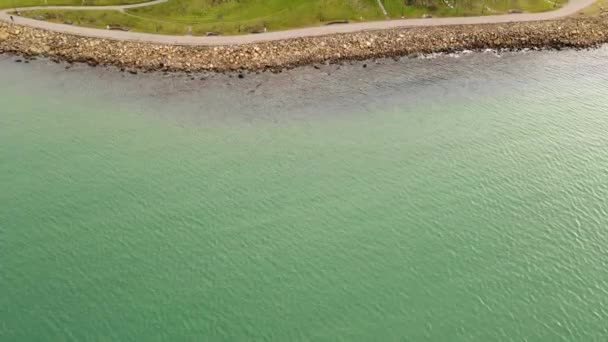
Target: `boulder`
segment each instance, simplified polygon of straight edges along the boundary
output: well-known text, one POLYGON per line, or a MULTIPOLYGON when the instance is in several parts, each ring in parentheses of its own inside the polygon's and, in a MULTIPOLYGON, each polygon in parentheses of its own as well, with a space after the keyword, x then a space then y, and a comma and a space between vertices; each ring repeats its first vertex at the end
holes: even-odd
POLYGON ((30 47, 29 52, 34 55, 39 55, 48 53, 50 51, 50 47, 46 45, 42 44, 43 45, 39 45, 30 47))

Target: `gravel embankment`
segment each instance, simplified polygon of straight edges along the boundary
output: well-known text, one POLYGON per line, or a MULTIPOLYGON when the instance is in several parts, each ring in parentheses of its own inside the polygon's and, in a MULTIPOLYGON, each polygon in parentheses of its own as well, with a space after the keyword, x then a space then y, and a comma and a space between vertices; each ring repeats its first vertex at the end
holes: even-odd
POLYGON ((550 21, 497 24, 469 25, 392 29, 283 40, 243 45, 225 46, 187 46, 121 41, 85 37, 8 24, 0 23, 0 52, 31 56, 40 55, 69 62, 82 62, 94 65, 112 65, 122 68, 150 71, 154 70, 193 71, 277 70, 315 63, 333 63, 349 60, 357 60, 465 50, 503 49, 516 50, 526 48, 555 49, 564 48, 590 48, 608 42, 608 15, 591 17, 571 18, 550 21))

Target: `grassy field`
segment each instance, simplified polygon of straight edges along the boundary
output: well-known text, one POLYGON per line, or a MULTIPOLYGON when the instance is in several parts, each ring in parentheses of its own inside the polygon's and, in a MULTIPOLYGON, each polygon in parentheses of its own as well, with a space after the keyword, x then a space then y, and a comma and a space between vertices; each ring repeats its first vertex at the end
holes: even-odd
POLYGON ((415 0, 383 0, 385 7, 392 18, 405 17, 417 17, 427 13, 437 16, 470 16, 487 15, 505 13, 512 9, 519 9, 528 12, 537 12, 548 11, 560 7, 566 0, 463 0, 439 0, 435 1, 415 0))
POLYGON ((316 25, 336 20, 362 21, 383 19, 376 0, 303 0, 297 1, 281 0, 171 0, 163 4, 128 10, 124 12, 112 11, 91 11, 43 10, 23 12, 22 15, 39 18, 43 17, 47 20, 57 22, 69 21, 77 25, 102 28, 109 24, 121 25, 136 31, 170 34, 188 34, 201 35, 211 31, 226 34, 236 34, 266 29, 275 30, 316 25))
MULTIPOLYGON (((207 32, 218 32, 222 34, 238 34, 266 29, 271 31, 299 27, 320 25, 335 20, 364 21, 384 19, 376 0, 182 0, 170 0, 166 3, 122 11, 86 11, 48 10, 30 11, 21 14, 31 17, 57 22, 69 21, 76 25, 104 28, 108 25, 118 25, 127 27, 134 31, 181 35, 182 34, 203 35, 207 32)), ((424 13, 439 17, 483 15, 506 13, 510 8, 531 12, 552 10, 560 6, 567 0, 382 0, 390 18, 406 18, 421 17, 424 13)), ((135 2, 139 0, 88 0, 109 4, 119 2, 135 2)), ((14 0, 19 3, 45 1, 43 0, 14 0)), ((75 0, 48 0, 69 2, 75 0)), ((9 0, 0 0, 1 4, 9 0)))
POLYGON ((608 12, 608 0, 598 0, 591 6, 582 11, 583 14, 588 15, 596 15, 600 13, 604 13, 608 12))
MULTIPOLYGON (((117 11, 95 10, 64 10, 60 11, 54 10, 36 10, 34 11, 21 12, 21 15, 38 19, 42 17, 47 21, 61 23, 69 22, 75 25, 96 28, 106 28, 107 25, 116 25, 129 28, 133 31, 140 32, 148 32, 166 34, 182 35, 188 33, 188 27, 181 23, 166 22, 160 21, 143 19, 136 17, 117 11)), ((200 32, 193 32, 194 35, 200 32)))

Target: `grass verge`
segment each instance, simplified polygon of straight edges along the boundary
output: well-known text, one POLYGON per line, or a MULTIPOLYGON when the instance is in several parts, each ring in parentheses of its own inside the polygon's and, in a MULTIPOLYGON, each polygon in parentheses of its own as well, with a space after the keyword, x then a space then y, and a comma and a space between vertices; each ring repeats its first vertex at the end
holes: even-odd
POLYGON ((0 0, 0 9, 22 7, 45 6, 99 6, 118 5, 140 3, 145 2, 150 0, 0 0))

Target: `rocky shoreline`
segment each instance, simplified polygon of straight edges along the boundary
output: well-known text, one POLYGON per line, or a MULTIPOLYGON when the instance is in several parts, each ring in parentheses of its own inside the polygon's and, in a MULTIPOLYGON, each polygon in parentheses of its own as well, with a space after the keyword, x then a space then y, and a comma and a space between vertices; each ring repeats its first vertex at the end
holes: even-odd
POLYGON ((594 47, 608 42, 608 15, 601 15, 537 22, 409 28, 373 31, 294 39, 233 46, 186 46, 118 41, 65 34, 9 24, 0 23, 0 52, 22 55, 26 57, 41 56, 70 63, 81 62, 91 65, 111 65, 125 70, 154 71, 178 71, 187 72, 210 71, 220 72, 233 71, 257 71, 264 70, 277 71, 287 68, 320 63, 337 63, 349 60, 364 60, 376 58, 397 57, 420 54, 453 52, 467 50, 503 49, 514 50, 529 48, 550 49, 594 47))

